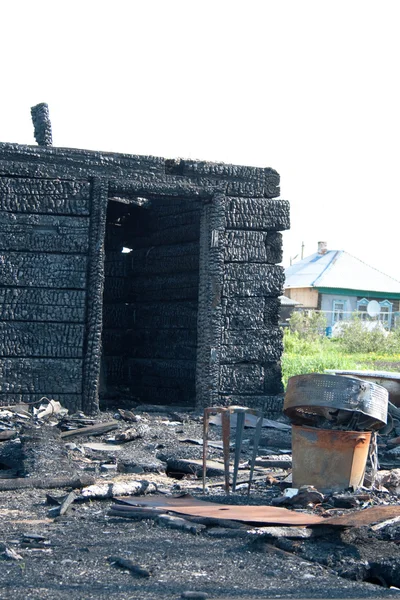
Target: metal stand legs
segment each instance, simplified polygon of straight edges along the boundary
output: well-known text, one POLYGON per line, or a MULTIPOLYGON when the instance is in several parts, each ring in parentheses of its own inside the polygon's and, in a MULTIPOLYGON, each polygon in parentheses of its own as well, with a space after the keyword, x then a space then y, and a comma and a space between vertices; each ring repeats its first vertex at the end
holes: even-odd
POLYGON ((226 407, 209 407, 204 410, 203 433, 203 494, 205 491, 205 484, 207 465, 208 441, 209 423, 211 414, 221 414, 222 435, 225 482, 225 492, 229 495, 230 483, 229 471, 230 433, 231 424, 230 421, 232 413, 237 415, 234 462, 232 491, 235 492, 236 488, 238 471, 244 431, 246 413, 254 415, 258 417, 255 430, 253 451, 250 466, 250 474, 248 488, 248 496, 249 496, 254 473, 254 467, 261 435, 263 416, 262 412, 245 407, 239 406, 230 406, 226 407))

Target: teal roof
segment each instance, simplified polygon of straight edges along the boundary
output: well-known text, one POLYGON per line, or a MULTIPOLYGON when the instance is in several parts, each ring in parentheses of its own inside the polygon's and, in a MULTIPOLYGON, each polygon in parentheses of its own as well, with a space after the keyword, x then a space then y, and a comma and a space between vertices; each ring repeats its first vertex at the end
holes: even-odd
POLYGON ((317 288, 344 289, 361 291, 400 294, 400 281, 399 281, 368 265, 359 259, 344 251, 331 250, 323 254, 315 253, 294 264, 285 270, 286 283, 284 288, 303 288, 312 287, 317 288))

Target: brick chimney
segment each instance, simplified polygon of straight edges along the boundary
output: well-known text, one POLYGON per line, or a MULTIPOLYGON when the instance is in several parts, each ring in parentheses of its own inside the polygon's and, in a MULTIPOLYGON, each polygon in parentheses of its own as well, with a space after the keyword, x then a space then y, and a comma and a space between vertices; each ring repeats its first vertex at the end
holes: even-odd
POLYGON ((327 242, 321 241, 319 241, 318 244, 318 253, 319 255, 323 255, 327 253, 328 249, 327 248, 327 242))

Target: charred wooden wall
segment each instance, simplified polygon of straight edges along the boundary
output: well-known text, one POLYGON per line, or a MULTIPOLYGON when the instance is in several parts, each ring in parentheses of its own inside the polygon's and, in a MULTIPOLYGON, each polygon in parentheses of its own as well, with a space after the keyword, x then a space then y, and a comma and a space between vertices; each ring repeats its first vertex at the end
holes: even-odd
POLYGON ((43 179, 2 177, 0 181, 0 361, 0 403, 31 402, 47 396, 59 399, 65 405, 77 407, 81 404, 82 381, 82 363, 84 351, 84 333, 86 316, 87 267, 89 245, 91 188, 88 181, 61 181, 54 179, 43 179))
POLYGON ((33 401, 45 395, 60 399, 69 409, 97 410, 101 356, 109 385, 126 384, 133 395, 147 402, 193 403, 195 394, 198 407, 219 403, 241 403, 268 408, 282 389, 280 368, 281 334, 277 325, 284 270, 277 264, 281 257, 281 230, 289 227, 288 202, 279 199, 279 176, 274 170, 183 160, 178 161, 68 149, 0 144, 0 328, 3 334, 0 345, 0 403, 33 401), (122 254, 122 246, 132 248, 132 253, 122 254))

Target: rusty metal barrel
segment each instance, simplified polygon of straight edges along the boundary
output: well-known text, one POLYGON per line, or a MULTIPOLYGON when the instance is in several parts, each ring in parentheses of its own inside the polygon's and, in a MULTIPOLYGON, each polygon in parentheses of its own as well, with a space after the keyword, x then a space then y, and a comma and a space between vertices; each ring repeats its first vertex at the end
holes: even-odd
POLYGON ((292 486, 298 488, 304 485, 312 485, 322 492, 330 490, 338 491, 351 487, 355 489, 363 484, 366 464, 371 436, 371 432, 365 432, 329 430, 300 426, 292 426, 292 486))
POLYGON ((388 395, 387 390, 373 382, 333 375, 309 374, 293 377, 289 379, 283 410, 292 422, 292 486, 312 485, 322 491, 329 490, 343 490, 350 487, 356 488, 363 484, 364 476, 372 432, 381 429, 387 423, 388 395))

